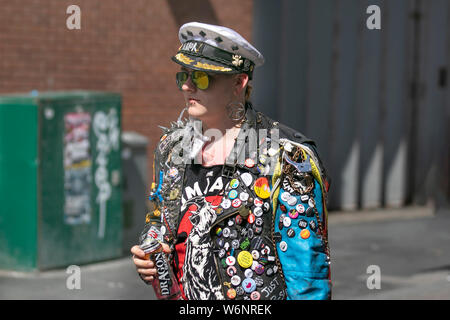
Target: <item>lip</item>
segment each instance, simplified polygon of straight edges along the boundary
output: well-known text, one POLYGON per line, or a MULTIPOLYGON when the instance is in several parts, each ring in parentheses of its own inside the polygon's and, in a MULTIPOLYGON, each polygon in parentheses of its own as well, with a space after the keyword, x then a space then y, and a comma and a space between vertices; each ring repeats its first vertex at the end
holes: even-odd
POLYGON ((200 100, 193 98, 188 98, 188 100, 190 103, 195 102, 199 102, 200 100))

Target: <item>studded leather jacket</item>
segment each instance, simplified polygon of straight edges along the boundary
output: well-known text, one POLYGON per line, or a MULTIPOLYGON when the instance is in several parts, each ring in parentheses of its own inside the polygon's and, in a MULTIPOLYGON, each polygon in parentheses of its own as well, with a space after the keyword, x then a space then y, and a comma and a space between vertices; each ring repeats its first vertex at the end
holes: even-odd
POLYGON ((197 210, 198 200, 189 214, 189 219, 184 219, 182 212, 186 207, 181 191, 186 181, 185 173, 188 162, 195 158, 202 145, 202 137, 196 134, 195 124, 187 120, 174 122, 170 128, 165 128, 154 154, 153 181, 150 197, 152 207, 146 217, 146 225, 141 235, 142 242, 150 228, 159 230, 163 241, 174 249, 170 259, 177 276, 185 299, 331 299, 330 256, 328 242, 326 197, 330 181, 318 156, 314 142, 294 130, 271 119, 256 111, 249 102, 246 106, 245 119, 233 148, 221 169, 221 175, 227 180, 220 194, 221 201, 208 204, 207 209, 197 210), (205 214, 209 223, 201 236, 195 234, 205 214), (215 262, 212 271, 204 270, 206 258, 215 262), (179 232, 186 222, 190 225, 189 234, 179 232))

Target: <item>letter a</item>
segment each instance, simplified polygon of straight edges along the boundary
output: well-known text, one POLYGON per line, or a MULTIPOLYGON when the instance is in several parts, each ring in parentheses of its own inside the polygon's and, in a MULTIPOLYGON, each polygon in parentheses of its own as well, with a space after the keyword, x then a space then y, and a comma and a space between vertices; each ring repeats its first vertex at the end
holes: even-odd
POLYGON ((381 29, 381 11, 379 6, 375 5, 371 5, 367 8, 366 12, 367 14, 371 14, 373 15, 369 16, 366 22, 367 28, 370 30, 377 29, 381 29))
POLYGON ((80 267, 75 265, 72 265, 67 268, 66 273, 68 274, 72 274, 67 278, 66 283, 66 285, 67 289, 71 290, 76 289, 81 289, 81 274, 80 267))
POLYGON ((369 265, 367 269, 366 274, 371 274, 368 278, 366 284, 368 289, 372 290, 373 289, 381 289, 381 274, 380 267, 376 265, 369 265))
POLYGON ((81 10, 79 6, 75 5, 69 5, 71 6, 67 7, 66 13, 71 15, 67 18, 66 23, 67 28, 70 30, 77 29, 81 29, 81 10))

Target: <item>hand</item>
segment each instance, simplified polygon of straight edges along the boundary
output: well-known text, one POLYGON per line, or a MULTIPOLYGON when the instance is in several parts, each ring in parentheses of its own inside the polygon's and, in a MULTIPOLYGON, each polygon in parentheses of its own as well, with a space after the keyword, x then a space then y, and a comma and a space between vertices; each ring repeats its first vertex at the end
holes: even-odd
MULTIPOLYGON (((153 262, 145 259, 145 254, 143 250, 137 245, 136 245, 131 248, 131 252, 133 255, 133 261, 136 267, 138 273, 142 280, 151 283, 154 279, 155 274, 156 276, 157 271, 153 262)), ((163 243, 162 245, 164 253, 170 253, 171 251, 168 245, 163 243)))

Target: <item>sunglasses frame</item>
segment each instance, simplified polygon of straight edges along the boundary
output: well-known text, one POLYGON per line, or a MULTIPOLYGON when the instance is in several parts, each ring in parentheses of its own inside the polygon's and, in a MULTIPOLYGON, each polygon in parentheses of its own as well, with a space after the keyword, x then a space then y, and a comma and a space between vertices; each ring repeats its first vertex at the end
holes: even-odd
POLYGON ((212 78, 211 75, 210 75, 204 71, 200 70, 193 70, 189 72, 187 71, 180 71, 176 73, 176 80, 179 90, 182 90, 182 86, 188 81, 189 77, 191 77, 192 83, 200 90, 206 90, 209 88, 211 81, 212 78), (208 85, 205 87, 207 88, 200 88, 192 76, 192 74, 195 72, 200 72, 205 73, 208 79, 208 85), (181 73, 187 74, 187 76, 186 80, 182 83, 180 85, 180 82, 178 80, 178 74, 182 74, 181 73))

